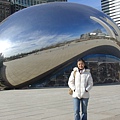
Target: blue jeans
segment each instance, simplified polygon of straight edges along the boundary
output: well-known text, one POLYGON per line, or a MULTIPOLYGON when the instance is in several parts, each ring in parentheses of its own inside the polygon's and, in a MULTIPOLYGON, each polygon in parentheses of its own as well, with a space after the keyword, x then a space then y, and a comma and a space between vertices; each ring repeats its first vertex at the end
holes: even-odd
POLYGON ((88 102, 89 98, 83 98, 79 99, 77 98, 73 98, 74 104, 74 120, 87 120, 87 110, 88 102), (81 105, 81 111, 80 110, 80 103, 81 105), (81 114, 80 116, 80 111, 81 113, 81 114))

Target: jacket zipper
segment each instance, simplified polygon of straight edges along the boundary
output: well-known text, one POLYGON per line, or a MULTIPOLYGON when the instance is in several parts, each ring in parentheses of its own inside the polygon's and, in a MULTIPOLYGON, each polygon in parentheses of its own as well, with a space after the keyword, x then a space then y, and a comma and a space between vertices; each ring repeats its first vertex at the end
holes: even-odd
POLYGON ((81 97, 81 72, 80 74, 80 99, 81 97))

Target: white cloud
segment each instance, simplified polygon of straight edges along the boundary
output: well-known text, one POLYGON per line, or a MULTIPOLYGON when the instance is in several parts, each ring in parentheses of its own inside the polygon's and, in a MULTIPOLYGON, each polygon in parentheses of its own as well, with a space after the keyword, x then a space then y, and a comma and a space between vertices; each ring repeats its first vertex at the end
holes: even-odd
MULTIPOLYGON (((71 35, 56 35, 58 34, 54 35, 41 35, 39 31, 36 32, 33 32, 29 37, 29 34, 26 34, 24 37, 23 35, 23 39, 16 41, 11 43, 11 47, 10 45, 9 48, 7 48, 3 53, 5 57, 6 55, 6 57, 18 54, 32 51, 32 50, 44 48, 44 47, 49 46, 53 44, 56 44, 62 42, 72 40, 76 38, 71 35)), ((21 39, 22 37, 22 36, 20 37, 21 39)))

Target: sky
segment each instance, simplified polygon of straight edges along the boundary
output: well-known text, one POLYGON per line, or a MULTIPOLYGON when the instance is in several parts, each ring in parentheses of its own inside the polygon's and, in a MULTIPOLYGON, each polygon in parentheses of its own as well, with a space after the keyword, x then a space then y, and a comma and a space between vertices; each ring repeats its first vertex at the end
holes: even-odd
POLYGON ((72 2, 86 5, 90 6, 96 9, 101 10, 101 0, 68 0, 68 2, 72 2))

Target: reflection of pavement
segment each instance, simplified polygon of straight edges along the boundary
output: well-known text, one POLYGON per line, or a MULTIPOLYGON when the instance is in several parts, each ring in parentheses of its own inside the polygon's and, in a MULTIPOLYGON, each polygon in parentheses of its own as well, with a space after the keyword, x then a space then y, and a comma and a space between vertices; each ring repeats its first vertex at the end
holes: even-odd
MULTIPOLYGON (((0 120, 73 120, 73 103, 72 99, 70 95, 68 95, 68 88, 49 88, 47 89, 19 90, 1 91, 0 94, 0 120)), ((119 96, 120 90, 120 85, 108 85, 104 86, 94 86, 90 93, 91 95, 88 108, 88 120, 119 120, 120 116, 120 94, 119 96)))
POLYGON ((38 54, 32 54, 26 57, 20 58, 22 59, 17 59, 12 61, 6 62, 4 64, 6 67, 6 75, 9 82, 13 85, 17 85, 25 82, 30 80, 55 67, 72 58, 81 53, 97 46, 104 45, 109 45, 114 46, 118 48, 118 47, 114 42, 110 40, 105 40, 106 39, 102 40, 91 40, 80 42, 75 43, 75 42, 69 44, 64 46, 51 49, 42 51, 37 53, 38 54))

